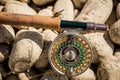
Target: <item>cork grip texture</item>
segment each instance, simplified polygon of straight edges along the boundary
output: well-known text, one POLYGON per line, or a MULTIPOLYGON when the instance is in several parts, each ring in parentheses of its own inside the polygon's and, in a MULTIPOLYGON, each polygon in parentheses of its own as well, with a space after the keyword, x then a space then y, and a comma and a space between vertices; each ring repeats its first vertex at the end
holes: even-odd
POLYGON ((32 15, 17 14, 14 13, 0 12, 0 24, 16 25, 31 26, 32 26, 36 28, 41 28, 48 29, 57 30, 57 32, 60 28, 60 18, 58 17, 50 17, 46 16, 32 15))

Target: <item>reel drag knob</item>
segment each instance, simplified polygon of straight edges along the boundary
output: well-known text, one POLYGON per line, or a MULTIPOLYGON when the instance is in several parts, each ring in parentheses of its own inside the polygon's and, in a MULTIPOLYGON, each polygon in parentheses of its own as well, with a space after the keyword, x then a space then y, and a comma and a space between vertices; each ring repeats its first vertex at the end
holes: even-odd
POLYGON ((75 52, 72 50, 68 50, 70 51, 67 51, 65 55, 65 59, 70 62, 74 60, 75 60, 76 56, 75 52))
POLYGON ((80 74, 87 70, 87 67, 88 69, 91 63, 92 51, 90 44, 87 40, 86 38, 81 35, 70 33, 66 33, 68 34, 62 34, 57 37, 54 41, 50 47, 49 52, 49 61, 50 63, 53 68, 54 69, 59 73, 65 75, 72 76, 80 74))

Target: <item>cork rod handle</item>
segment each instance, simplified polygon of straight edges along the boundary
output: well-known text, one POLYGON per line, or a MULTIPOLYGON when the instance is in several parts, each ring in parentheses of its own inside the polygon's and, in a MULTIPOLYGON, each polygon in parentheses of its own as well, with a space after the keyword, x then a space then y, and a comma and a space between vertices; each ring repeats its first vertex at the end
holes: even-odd
POLYGON ((58 30, 56 31, 60 30, 60 18, 58 17, 50 17, 46 16, 32 15, 19 14, 4 12, 0 12, 0 24, 16 25, 17 25, 32 26, 36 28, 42 28, 47 29, 58 30))

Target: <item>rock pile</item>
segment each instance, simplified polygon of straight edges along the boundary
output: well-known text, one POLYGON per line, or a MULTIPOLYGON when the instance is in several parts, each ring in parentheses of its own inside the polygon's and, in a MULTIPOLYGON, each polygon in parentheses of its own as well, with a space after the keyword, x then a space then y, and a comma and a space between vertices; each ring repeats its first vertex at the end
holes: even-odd
MULTIPOLYGON (((92 63, 90 67, 90 68, 80 75, 76 76, 73 77, 73 80, 120 80, 120 75, 119 77, 120 71, 120 0, 0 0, 0 11, 3 12, 8 12, 22 14, 34 15, 45 16, 54 16, 56 12, 63 11, 59 14, 55 16, 60 16, 62 20, 76 21, 81 22, 92 22, 97 23, 108 24, 109 30, 105 32, 95 32, 87 33, 83 34, 88 40, 91 43, 93 51, 93 56, 92 63)), ((50 45, 52 41, 54 41, 55 37, 59 35, 59 32, 47 29, 36 29, 31 26, 24 26, 10 25, 0 24, 0 76, 0 80, 53 80, 68 80, 68 77, 66 76, 61 75, 55 72, 50 66, 48 60, 48 50, 50 45)))

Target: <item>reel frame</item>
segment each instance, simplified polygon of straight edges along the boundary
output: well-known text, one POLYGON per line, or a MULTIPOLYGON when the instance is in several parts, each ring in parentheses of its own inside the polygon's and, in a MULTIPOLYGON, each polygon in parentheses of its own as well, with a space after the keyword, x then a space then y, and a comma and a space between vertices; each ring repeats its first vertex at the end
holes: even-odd
MULTIPOLYGON (((53 41, 49 49, 49 55, 48 53, 49 62, 51 65, 53 69, 62 75, 73 76, 75 76, 83 73, 84 72, 90 67, 92 59, 92 48, 90 44, 86 38, 80 34, 70 33, 64 33, 66 34, 61 34, 55 38, 54 43, 53 41), (68 52, 64 53, 66 49, 68 49, 68 51, 70 50, 74 50, 70 52, 72 55, 73 56, 75 56, 75 61, 71 62, 66 60, 67 58, 64 57, 70 53, 67 53, 68 52), (76 49, 77 53, 72 53, 76 51, 73 49, 76 49), (68 48, 66 48, 67 46, 68 48)), ((67 57, 69 57, 68 55, 67 57)))

